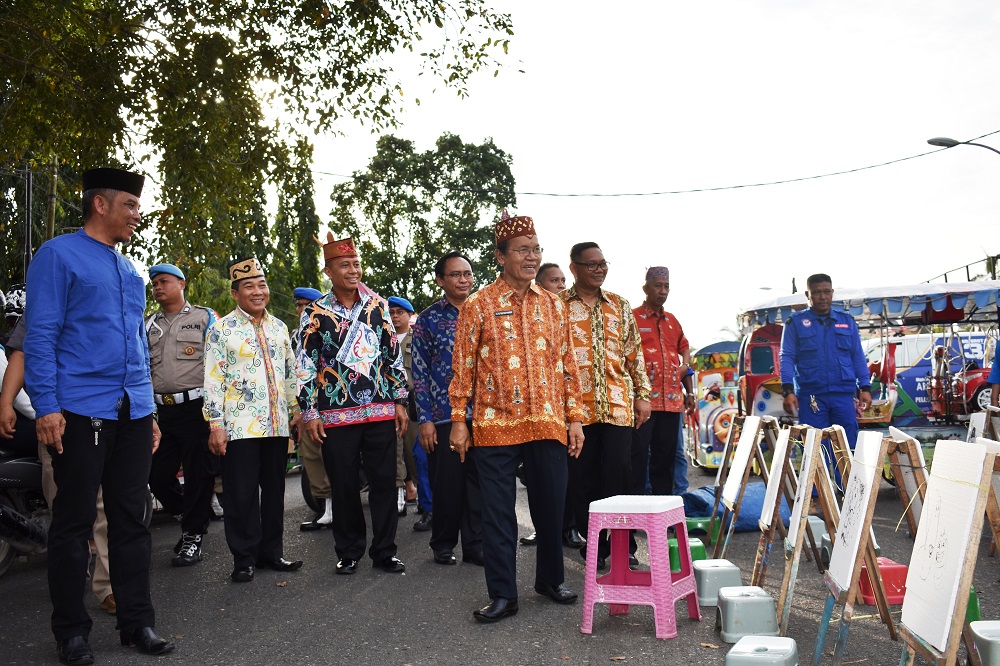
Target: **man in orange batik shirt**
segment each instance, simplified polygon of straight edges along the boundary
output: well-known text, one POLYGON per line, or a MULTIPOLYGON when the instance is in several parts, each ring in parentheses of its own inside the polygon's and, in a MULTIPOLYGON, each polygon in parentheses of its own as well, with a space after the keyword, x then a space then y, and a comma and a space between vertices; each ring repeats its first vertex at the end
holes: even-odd
POLYGON ((505 209, 495 229, 496 258, 503 271, 497 280, 469 297, 459 313, 453 357, 454 376, 449 389, 452 426, 450 445, 463 459, 471 443, 466 421, 468 401, 473 400, 472 432, 482 495, 482 525, 485 572, 490 604, 473 613, 478 622, 495 622, 518 612, 516 572, 516 469, 523 459, 531 517, 537 532, 535 591, 559 603, 573 603, 578 596, 565 587, 561 532, 567 480, 566 454, 577 457, 583 445, 579 382, 565 304, 533 283, 542 254, 531 217, 509 217, 505 209))

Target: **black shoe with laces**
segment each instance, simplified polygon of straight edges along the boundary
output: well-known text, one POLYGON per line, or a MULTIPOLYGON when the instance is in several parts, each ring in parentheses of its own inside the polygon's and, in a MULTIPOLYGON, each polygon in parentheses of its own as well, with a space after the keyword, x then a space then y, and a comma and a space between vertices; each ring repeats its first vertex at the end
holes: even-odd
POLYGON ((176 567, 184 567, 194 565, 202 560, 202 551, 201 544, 203 535, 197 534, 183 533, 178 545, 175 549, 176 554, 172 561, 172 565, 176 567))

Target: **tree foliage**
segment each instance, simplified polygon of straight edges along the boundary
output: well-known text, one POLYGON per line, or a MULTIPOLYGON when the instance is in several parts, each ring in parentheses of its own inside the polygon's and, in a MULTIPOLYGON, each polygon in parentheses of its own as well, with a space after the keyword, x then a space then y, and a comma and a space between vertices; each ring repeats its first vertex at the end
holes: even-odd
POLYGON ((336 186, 333 193, 332 231, 354 237, 362 258, 366 284, 384 296, 398 295, 407 297, 419 311, 428 305, 440 292, 434 281, 433 266, 439 257, 451 250, 462 250, 473 260, 478 285, 493 280, 496 274, 493 258, 493 226, 503 207, 516 205, 515 184, 511 169, 511 158, 488 138, 482 145, 463 143, 459 136, 446 133, 439 138, 433 150, 418 152, 411 141, 388 135, 378 140, 377 151, 366 171, 355 173, 352 181, 336 186))
MULTIPOLYGON (((171 260, 195 279, 204 270, 224 277, 226 261, 239 254, 255 254, 266 264, 275 261, 305 281, 318 261, 318 249, 304 234, 315 227, 303 191, 304 174, 312 166, 307 134, 336 130, 337 120, 350 117, 375 130, 391 127, 402 103, 403 87, 392 68, 397 54, 419 54, 422 70, 463 95, 473 72, 498 66, 513 30, 509 15, 492 11, 483 0, 8 0, 0 5, 0 176, 6 189, 0 195, 0 230, 8 232, 16 223, 19 180, 14 168, 42 169, 56 158, 60 165, 60 200, 79 201, 78 171, 97 165, 136 167, 151 174, 160 199, 154 207, 147 198, 142 238, 126 251, 149 261, 171 260), (265 191, 277 192, 283 216, 275 228, 266 215, 265 191), (276 235, 291 245, 274 245, 276 235)), ((57 227, 80 225, 79 213, 62 204, 57 208, 57 227)), ((8 251, 17 238, 5 232, 8 251)), ((4 265, 13 280, 15 268, 4 265)))

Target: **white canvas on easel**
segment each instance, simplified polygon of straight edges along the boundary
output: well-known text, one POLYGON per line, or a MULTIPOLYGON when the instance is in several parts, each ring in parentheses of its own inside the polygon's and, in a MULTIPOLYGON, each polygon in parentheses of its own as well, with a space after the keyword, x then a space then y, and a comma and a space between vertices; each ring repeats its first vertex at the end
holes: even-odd
POLYGON ((985 436, 987 417, 986 412, 978 412, 970 415, 966 439, 967 442, 974 442, 979 437, 985 436))
POLYGON ((889 431, 891 437, 897 441, 910 440, 915 444, 918 460, 911 461, 909 455, 902 450, 898 450, 899 467, 896 482, 902 486, 909 500, 908 505, 915 521, 919 525, 923 503, 920 498, 919 485, 914 474, 913 467, 917 466, 924 469, 926 474, 926 465, 919 441, 894 427, 890 426, 889 431))
POLYGON ((986 445, 950 440, 939 440, 936 445, 933 470, 928 478, 923 513, 918 528, 909 566, 901 622, 915 634, 920 636, 936 649, 944 651, 948 642, 964 565, 974 540, 971 530, 980 493, 979 485, 987 452, 986 445))
POLYGON ((784 429, 778 433, 772 457, 772 463, 769 472, 766 490, 759 521, 760 529, 765 530, 770 528, 776 503, 779 499, 783 471, 788 452, 790 430, 784 429))
POLYGON ((1000 437, 1000 408, 991 405, 987 407, 986 413, 989 420, 990 428, 990 434, 994 437, 1000 437))
MULTIPOLYGON (((806 494, 811 494, 813 485, 810 479, 804 482, 800 474, 799 482, 790 520, 788 533, 786 539, 787 544, 795 544, 797 537, 799 524, 801 520, 806 494)), ((812 457, 818 454, 820 430, 810 428, 807 432, 803 448, 803 457, 800 469, 805 470, 811 469, 812 457)))
POLYGON ((847 590, 850 586, 861 540, 864 523, 864 515, 867 510, 871 492, 881 466, 881 462, 878 457, 882 444, 882 433, 873 431, 861 431, 859 435, 852 462, 851 473, 841 508, 839 521, 828 570, 829 574, 841 589, 847 590))
POLYGON ((736 450, 722 493, 722 500, 731 511, 737 499, 744 475, 756 445, 760 430, 760 424, 761 418, 756 416, 747 416, 744 422, 736 448, 736 450))

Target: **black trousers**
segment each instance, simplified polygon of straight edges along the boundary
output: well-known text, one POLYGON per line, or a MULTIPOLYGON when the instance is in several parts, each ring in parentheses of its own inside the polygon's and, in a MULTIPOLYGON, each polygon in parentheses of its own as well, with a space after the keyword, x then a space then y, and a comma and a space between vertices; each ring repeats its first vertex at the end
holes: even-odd
MULTIPOLYGON (((570 484, 576 487, 574 512, 576 523, 584 532, 585 539, 589 533, 589 504, 594 501, 621 494, 631 494, 632 482, 631 464, 633 428, 601 423, 584 426, 585 444, 578 458, 569 457, 570 484)), ((606 529, 601 536, 599 547, 599 555, 606 558, 610 552, 610 544, 606 529)))
POLYGON ((330 481, 334 516, 332 528, 337 558, 359 560, 363 556, 367 540, 365 519, 360 496, 359 472, 363 467, 369 486, 368 494, 373 534, 369 554, 374 562, 379 563, 397 552, 395 540, 398 521, 396 479, 396 447, 395 420, 381 421, 328 428, 322 444, 323 460, 330 481))
POLYGON ((258 561, 275 561, 283 556, 283 524, 285 483, 288 437, 268 437, 230 440, 227 445, 223 470, 224 495, 223 500, 225 514, 224 525, 227 543, 232 554, 235 568, 255 566, 258 561))
POLYGON ((155 625, 155 617, 150 595, 151 537, 144 523, 152 445, 152 414, 135 420, 129 417, 130 402, 126 393, 117 420, 103 419, 97 440, 90 416, 65 412, 66 428, 62 439, 63 451, 61 455, 51 449, 55 482, 59 489, 54 502, 48 541, 48 574, 50 598, 53 604, 52 627, 56 640, 89 635, 92 623, 84 604, 90 558, 89 540, 95 520, 98 488, 103 485, 104 506, 108 521, 110 577, 117 604, 117 630, 130 630, 155 625))
POLYGON ((438 445, 428 456, 429 473, 434 501, 430 547, 435 554, 454 550, 461 534, 463 555, 481 555, 483 551, 482 536, 482 497, 477 468, 473 459, 478 451, 472 447, 467 453, 465 463, 461 462, 458 453, 451 451, 448 444, 451 430, 451 423, 436 425, 438 445))
POLYGON ((536 581, 556 586, 564 582, 562 527, 567 478, 566 446, 557 440, 539 440, 516 445, 476 447, 474 459, 478 470, 482 495, 482 526, 485 573, 489 598, 517 599, 516 558, 517 525, 516 510, 516 475, 518 464, 523 461, 531 516, 537 535, 536 564, 536 581))
POLYGON ((638 429, 634 431, 632 449, 632 494, 642 495, 646 493, 647 462, 652 495, 672 495, 674 470, 677 449, 680 444, 679 433, 681 412, 653 411, 649 420, 638 429))
POLYGON ((183 514, 182 532, 194 534, 206 534, 212 517, 211 501, 214 487, 214 478, 219 469, 219 457, 211 454, 208 448, 209 427, 202 414, 202 398, 175 405, 163 405, 158 408, 160 429, 162 437, 158 450, 153 454, 149 485, 154 495, 171 515, 183 514), (184 471, 183 491, 177 482, 177 471, 181 466, 184 471))

